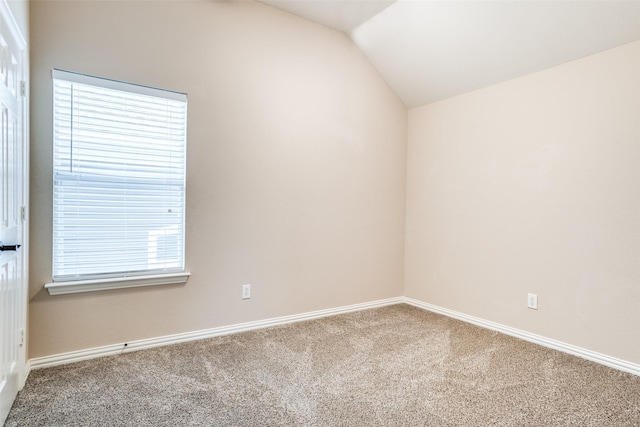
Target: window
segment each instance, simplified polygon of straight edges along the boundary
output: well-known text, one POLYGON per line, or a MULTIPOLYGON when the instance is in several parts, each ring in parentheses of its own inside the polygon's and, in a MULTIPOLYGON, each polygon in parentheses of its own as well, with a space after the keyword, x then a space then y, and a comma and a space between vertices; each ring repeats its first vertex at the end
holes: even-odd
POLYGON ((186 94, 178 93, 58 70, 53 70, 53 254, 53 283, 46 285, 50 293, 63 293, 103 289, 96 283, 112 283, 105 288, 175 283, 174 278, 183 283, 188 275, 184 270, 185 166, 186 134, 186 94), (83 282, 73 290, 67 286, 83 282))

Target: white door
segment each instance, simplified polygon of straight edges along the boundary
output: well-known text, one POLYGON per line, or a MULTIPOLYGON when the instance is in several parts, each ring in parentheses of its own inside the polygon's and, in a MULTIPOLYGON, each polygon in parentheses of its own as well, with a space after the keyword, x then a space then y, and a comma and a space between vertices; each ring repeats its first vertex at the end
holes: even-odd
POLYGON ((26 253, 27 235, 27 224, 26 220, 28 156, 26 132, 27 116, 25 90, 25 44, 4 1, 0 5, 0 198, 0 240, 1 244, 0 259, 0 423, 3 424, 19 389, 23 385, 25 378, 25 336, 27 293, 27 257, 26 253))

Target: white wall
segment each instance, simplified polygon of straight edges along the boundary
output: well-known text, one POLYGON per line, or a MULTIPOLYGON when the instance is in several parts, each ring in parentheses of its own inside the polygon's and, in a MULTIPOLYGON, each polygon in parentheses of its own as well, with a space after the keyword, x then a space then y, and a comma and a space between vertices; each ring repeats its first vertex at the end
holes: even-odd
POLYGON ((405 159, 407 111, 347 36, 259 3, 247 2, 31 1, 32 70, 32 153, 30 323, 30 358, 105 345, 395 297, 402 294, 405 159), (189 95, 186 264, 192 275, 185 287, 169 286, 50 297, 42 286, 51 279, 51 152, 52 140, 50 71, 53 67, 185 92, 189 95), (241 284, 252 283, 252 299, 241 301, 241 284))
POLYGON ((635 42, 537 73, 409 111, 405 264, 405 295, 433 304, 640 364, 640 176, 640 42, 635 42), (527 292, 538 294, 539 310, 526 309, 527 292))

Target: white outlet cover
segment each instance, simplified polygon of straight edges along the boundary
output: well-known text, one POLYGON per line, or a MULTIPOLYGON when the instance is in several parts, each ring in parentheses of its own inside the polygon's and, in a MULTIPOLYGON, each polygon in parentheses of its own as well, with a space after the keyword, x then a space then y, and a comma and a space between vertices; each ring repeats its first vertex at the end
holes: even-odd
POLYGON ((251 296, 251 285, 249 284, 244 284, 242 287, 242 299, 249 299, 251 296))
POLYGON ((537 296, 536 294, 531 294, 530 292, 527 297, 527 307, 532 309, 536 309, 538 308, 537 305, 538 305, 537 296))

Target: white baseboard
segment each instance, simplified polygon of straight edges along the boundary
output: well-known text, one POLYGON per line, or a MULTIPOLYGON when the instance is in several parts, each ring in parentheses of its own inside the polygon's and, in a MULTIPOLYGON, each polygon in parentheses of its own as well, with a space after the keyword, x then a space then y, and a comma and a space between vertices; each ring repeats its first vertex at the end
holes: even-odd
POLYGON ((89 359, 120 354, 127 352, 209 338, 285 324, 331 316, 356 311, 403 303, 402 297, 396 297, 387 299, 316 311, 233 325, 148 339, 139 340, 87 349, 31 359, 28 362, 29 370, 33 370, 81 361, 89 359))
POLYGON ((406 297, 401 297, 402 301, 410 305, 476 325, 488 329, 496 331, 540 345, 589 360, 609 367, 640 376, 640 365, 569 344, 500 324, 472 316, 406 297))
POLYGON ((640 365, 575 346, 521 330, 451 310, 406 297, 396 297, 387 299, 287 316, 197 331, 129 342, 105 346, 31 359, 27 362, 25 379, 31 370, 71 363, 89 359, 120 354, 127 352, 192 341, 291 323, 336 315, 356 311, 403 303, 453 318, 488 329, 493 330, 540 345, 583 358, 609 367, 640 376, 640 365))

